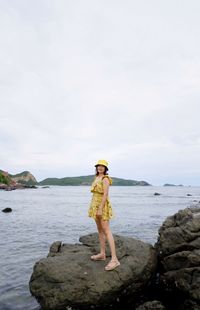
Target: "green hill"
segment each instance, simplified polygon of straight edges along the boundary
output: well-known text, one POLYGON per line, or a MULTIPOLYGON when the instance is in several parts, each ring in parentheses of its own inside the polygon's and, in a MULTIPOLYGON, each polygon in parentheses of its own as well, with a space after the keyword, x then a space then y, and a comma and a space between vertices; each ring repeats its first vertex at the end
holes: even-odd
POLYGON ((0 183, 2 183, 8 185, 11 183, 11 179, 9 175, 5 175, 3 170, 0 170, 0 183))
MULTIPOLYGON (((37 183, 39 185, 61 185, 59 186, 73 185, 77 186, 78 185, 91 185, 91 184, 93 181, 95 176, 93 175, 90 175, 86 176, 69 177, 59 178, 47 178, 37 183)), ((112 177, 113 183, 112 185, 117 186, 148 186, 152 185, 150 184, 145 181, 139 181, 128 179, 124 179, 110 176, 112 177)))

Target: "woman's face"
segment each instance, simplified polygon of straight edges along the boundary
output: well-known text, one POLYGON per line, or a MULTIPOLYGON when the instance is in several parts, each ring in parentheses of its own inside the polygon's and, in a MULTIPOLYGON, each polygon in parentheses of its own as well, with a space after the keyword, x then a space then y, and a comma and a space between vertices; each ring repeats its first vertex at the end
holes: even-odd
POLYGON ((101 165, 98 165, 97 167, 97 171, 100 173, 104 173, 105 169, 106 170, 105 166, 101 165))

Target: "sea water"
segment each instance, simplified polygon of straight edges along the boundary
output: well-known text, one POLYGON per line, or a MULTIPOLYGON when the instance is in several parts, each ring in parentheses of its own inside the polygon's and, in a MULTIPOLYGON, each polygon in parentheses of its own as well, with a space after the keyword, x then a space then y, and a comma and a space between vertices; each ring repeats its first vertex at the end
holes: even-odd
MULTIPOLYGON (((10 191, 0 191, 0 204, 1 210, 7 207, 11 207, 13 211, 9 213, 0 212, 0 310, 36 310, 40 309, 39 305, 33 296, 29 293, 29 282, 35 262, 47 256, 51 244, 55 241, 61 241, 64 243, 78 243, 80 236, 97 231, 95 221, 91 218, 89 218, 87 213, 92 194, 90 191, 90 186, 51 186, 47 188, 38 187, 37 189, 21 189, 10 191)), ((110 226, 113 233, 136 238, 154 245, 158 236, 158 229, 167 216, 172 215, 179 210, 196 204, 200 199, 200 187, 190 187, 178 186, 172 187, 138 186, 111 186, 109 189, 109 196, 115 216, 110 222, 110 226), (155 192, 161 193, 158 196, 154 195, 155 192)))

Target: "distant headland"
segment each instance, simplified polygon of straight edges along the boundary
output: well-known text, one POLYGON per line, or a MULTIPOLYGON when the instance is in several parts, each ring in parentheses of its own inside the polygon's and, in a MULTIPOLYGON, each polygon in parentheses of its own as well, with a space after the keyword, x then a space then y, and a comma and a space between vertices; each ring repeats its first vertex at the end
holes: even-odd
MULTIPOLYGON (((70 177, 58 178, 47 178, 40 182, 38 182, 38 185, 59 185, 63 186, 68 185, 91 185, 91 184, 94 179, 94 175, 89 175, 85 176, 70 177)), ((149 186, 152 185, 145 181, 139 181, 135 180, 118 178, 116 177, 112 177, 113 182, 112 185, 117 186, 149 186)))
POLYGON ((35 177, 28 171, 24 171, 20 173, 14 175, 10 174, 6 171, 0 170, 0 189, 6 190, 10 190, 28 188, 36 188, 37 181, 35 177))
MULTIPOLYGON (((10 174, 6 171, 0 169, 0 189, 9 190, 27 188, 36 188, 38 184, 38 186, 54 185, 63 186, 82 186, 86 185, 87 186, 91 185, 91 184, 94 179, 94 175, 80 176, 71 177, 55 178, 47 178, 39 182, 36 179, 29 171, 24 171, 20 173, 14 175, 10 174)), ((113 182, 112 185, 115 186, 152 186, 147 182, 142 180, 142 181, 112 177, 113 182)))

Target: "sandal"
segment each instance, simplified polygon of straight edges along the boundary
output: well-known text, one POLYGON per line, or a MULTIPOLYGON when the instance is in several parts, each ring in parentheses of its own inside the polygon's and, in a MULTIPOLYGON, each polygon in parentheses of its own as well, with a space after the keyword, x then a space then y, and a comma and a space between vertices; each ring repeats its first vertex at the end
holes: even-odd
POLYGON ((92 254, 91 259, 97 261, 102 260, 106 260, 106 255, 103 255, 99 253, 100 254, 93 255, 92 254))
POLYGON ((116 267, 120 265, 120 262, 119 261, 115 259, 116 260, 112 260, 105 266, 105 270, 108 271, 115 269, 116 267))

